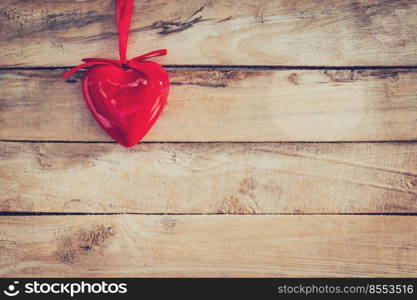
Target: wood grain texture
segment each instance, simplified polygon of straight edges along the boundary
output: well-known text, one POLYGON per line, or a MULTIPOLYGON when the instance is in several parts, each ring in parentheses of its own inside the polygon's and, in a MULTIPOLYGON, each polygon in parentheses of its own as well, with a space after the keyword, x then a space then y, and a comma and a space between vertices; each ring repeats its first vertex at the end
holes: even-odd
POLYGON ((6 217, 1 219, 0 262, 0 275, 10 277, 73 277, 133 277, 137 276, 152 277, 194 277, 198 276, 213 277, 261 277, 265 276, 314 277, 417 277, 417 218, 404 216, 195 216, 141 216, 125 215, 117 216, 6 217))
POLYGON ((269 144, 236 143, 228 144, 143 144, 130 150, 114 144, 94 144, 0 143, 0 207, 1 211, 56 212, 176 213, 233 214, 286 213, 417 213, 417 143, 389 143, 269 144))
MULTIPOLYGON (((203 0, 146 0, 137 3, 131 30, 129 50, 131 58, 149 50, 168 47, 170 54, 160 60, 164 64, 187 65, 191 64, 238 65, 327 65, 357 66, 362 65, 417 65, 417 3, 413 0, 390 1, 386 0, 329 0, 321 1, 299 0, 264 0, 260 1, 244 0, 207 1, 203 0)), ((2 66, 60 66, 77 65, 82 57, 102 57, 115 58, 117 54, 117 34, 114 13, 114 1, 104 0, 79 1, 65 0, 34 0, 28 1, 2 0, 0 4, 0 61, 2 66)))
POLYGON ((0 277, 359 277, 417 277, 417 217, 403 214, 417 214, 417 142, 417 69, 404 66, 417 66, 417 0, 363 0, 258 0, 137 0, 130 36, 129 57, 154 49, 169 48, 169 56, 155 59, 169 67, 172 87, 168 105, 161 118, 145 140, 149 141, 129 150, 113 143, 94 121, 85 105, 80 92, 81 71, 67 81, 61 80, 64 70, 55 67, 77 65, 83 57, 117 57, 118 47, 114 0, 1 0, 0 8, 0 213, 0 277), (358 66, 395 66, 399 68, 362 68, 358 66), (332 143, 275 143, 308 141, 332 143), (298 66, 285 69, 270 66, 298 66), (327 66, 339 66, 348 68, 323 68, 327 66))
MULTIPOLYGON (((409 69, 377 70, 210 70, 175 70, 170 71, 172 86, 168 104, 159 121, 146 137, 146 141, 366 141, 415 140, 417 136, 416 126, 417 102, 417 71, 409 69)), ((80 91, 80 74, 66 82, 60 78, 65 71, 13 71, 0 71, 0 139, 7 140, 107 141, 111 140, 96 123, 86 107, 80 91)))

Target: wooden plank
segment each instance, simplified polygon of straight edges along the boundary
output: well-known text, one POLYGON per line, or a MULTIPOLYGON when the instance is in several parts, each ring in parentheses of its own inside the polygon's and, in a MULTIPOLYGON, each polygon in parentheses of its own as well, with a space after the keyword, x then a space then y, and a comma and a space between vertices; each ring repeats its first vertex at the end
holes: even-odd
POLYGON ((1 217, 0 236, 0 276, 5 277, 85 277, 180 277, 234 277, 239 276, 246 277, 279 276, 299 277, 417 277, 417 218, 413 216, 147 216, 126 215, 122 216, 59 216, 1 217))
MULTIPOLYGON (((170 55, 160 60, 164 64, 186 65, 190 64, 241 65, 334 65, 417 65, 417 3, 413 0, 390 1, 386 0, 331 0, 317 1, 299 0, 295 1, 279 0, 254 1, 244 0, 207 1, 203 0, 155 0, 151 1, 137 1, 131 32, 129 49, 130 57, 159 48, 169 48, 170 55)), ((2 0, 0 4, 0 61, 3 66, 60 66, 77 65, 82 57, 117 57, 117 35, 114 12, 114 1, 102 0, 89 1, 55 0, 36 0, 26 1, 2 0)))
POLYGON ((287 213, 417 213, 417 143, 375 143, 265 144, 244 143, 218 144, 142 144, 130 150, 113 144, 0 143, 0 210, 5 211, 52 212, 181 213, 230 214, 287 213))
MULTIPOLYGON (((417 106, 417 69, 373 70, 215 70, 185 70, 177 69, 170 72, 172 84, 169 102, 159 121, 144 141, 355 141, 417 140, 416 122, 417 106)), ((60 80, 64 70, 46 71, 9 71, 0 71, 0 140, 29 140, 106 141, 110 139, 95 122, 85 105, 80 89, 80 74, 67 82, 60 80)))

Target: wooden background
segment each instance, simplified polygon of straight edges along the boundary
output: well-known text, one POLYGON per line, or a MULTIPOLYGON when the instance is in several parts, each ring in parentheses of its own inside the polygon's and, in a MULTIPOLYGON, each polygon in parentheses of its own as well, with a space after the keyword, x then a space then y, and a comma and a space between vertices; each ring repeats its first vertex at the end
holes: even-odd
POLYGON ((0 10, 0 276, 7 276, 192 276, 350 276, 417 276, 417 1, 349 0, 159 0, 137 1, 131 31, 129 49, 130 58, 153 49, 169 48, 169 56, 156 59, 170 71, 172 89, 168 106, 144 143, 129 150, 117 145, 106 136, 87 111, 80 92, 81 72, 67 81, 61 80, 63 73, 86 57, 117 58, 117 36, 113 0, 1 0, 0 10))

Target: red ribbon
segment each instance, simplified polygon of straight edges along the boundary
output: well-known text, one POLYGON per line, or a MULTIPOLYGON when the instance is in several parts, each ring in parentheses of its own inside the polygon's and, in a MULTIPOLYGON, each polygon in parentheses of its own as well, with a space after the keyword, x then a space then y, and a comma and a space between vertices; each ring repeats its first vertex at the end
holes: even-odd
POLYGON ((126 59, 127 46, 128 42, 128 36, 131 22, 131 18, 133 9, 134 0, 117 0, 116 11, 117 20, 119 36, 119 60, 116 60, 104 58, 87 58, 81 59, 84 63, 73 68, 64 74, 64 79, 69 77, 80 69, 90 66, 95 65, 113 65, 121 67, 125 66, 134 69, 140 70, 140 67, 136 63, 149 59, 153 57, 162 56, 167 54, 167 49, 162 49, 156 50, 136 57, 129 60, 126 59))

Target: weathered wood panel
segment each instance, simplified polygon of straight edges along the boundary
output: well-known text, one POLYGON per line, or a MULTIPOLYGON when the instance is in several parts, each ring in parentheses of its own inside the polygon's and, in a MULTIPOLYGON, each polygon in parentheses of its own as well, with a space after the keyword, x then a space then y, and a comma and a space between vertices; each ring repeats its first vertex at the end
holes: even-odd
MULTIPOLYGON (((384 0, 330 0, 320 1, 298 0, 267 0, 263 1, 241 0, 212 1, 198 0, 162 0, 142 1, 138 0, 133 20, 129 52, 132 57, 156 48, 169 48, 169 56, 160 60, 165 64, 282 65, 417 65, 417 3, 413 0, 390 1, 384 0)), ((0 4, 0 61, 2 66, 40 66, 75 65, 84 57, 104 57, 115 58, 117 54, 117 34, 114 12, 114 1, 105 0, 83 1, 61 0, 36 0, 28 1, 2 0, 0 4)))
POLYGON ((309 277, 397 277, 417 277, 417 218, 404 216, 215 216, 141 216, 126 215, 114 216, 7 217, 1 219, 0 233, 0 276, 64 277, 73 276, 89 277, 174 276, 194 277, 199 276, 255 277, 270 276, 309 277))
POLYGON ((272 144, 235 143, 229 144, 143 144, 129 150, 114 144, 90 144, 0 143, 0 211, 60 212, 206 213, 215 214, 302 213, 417 213, 417 143, 386 143, 272 144))
MULTIPOLYGON (((160 119, 145 139, 147 141, 367 141, 412 140, 417 139, 416 122, 417 108, 417 70, 274 70, 177 70, 170 71, 172 83, 172 89, 168 104, 160 119)), ((80 74, 67 82, 60 79, 64 71, 0 71, 0 139, 11 140, 28 140, 103 141, 110 140, 96 123, 86 107, 80 91, 80 74)))

